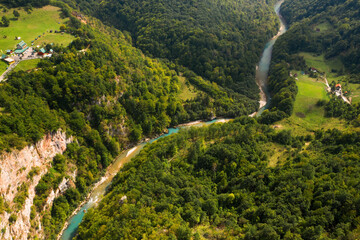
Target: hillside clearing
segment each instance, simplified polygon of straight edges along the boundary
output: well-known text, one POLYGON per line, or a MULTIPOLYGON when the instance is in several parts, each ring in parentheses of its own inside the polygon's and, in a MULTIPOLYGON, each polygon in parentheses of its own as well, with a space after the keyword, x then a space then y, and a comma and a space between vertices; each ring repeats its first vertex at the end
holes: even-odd
POLYGON ((290 129, 300 135, 306 135, 312 132, 316 129, 321 128, 330 129, 328 128, 340 127, 345 124, 344 120, 333 118, 325 118, 324 115, 325 111, 323 106, 318 106, 316 105, 319 100, 331 100, 327 93, 325 89, 325 84, 321 79, 317 80, 318 79, 311 78, 307 75, 303 75, 298 72, 298 80, 296 81, 298 88, 298 93, 294 104, 294 108, 292 116, 277 123, 276 124, 282 125, 284 129, 290 129))
POLYGON ((68 34, 61 35, 60 33, 53 35, 57 35, 56 37, 52 37, 53 34, 48 33, 48 31, 53 30, 59 30, 61 25, 68 20, 60 17, 61 10, 57 7, 51 6, 46 6, 42 8, 34 8, 32 12, 29 14, 23 10, 16 10, 21 14, 17 21, 13 19, 13 9, 9 9, 6 13, 1 13, 0 18, 4 15, 11 19, 9 27, 0 27, 0 51, 4 52, 8 49, 14 49, 19 40, 15 40, 15 37, 19 37, 29 45, 31 45, 31 41, 35 41, 35 38, 40 35, 43 37, 33 44, 38 45, 42 43, 41 41, 44 36, 46 40, 43 42, 49 43, 53 38, 53 42, 61 44, 69 43, 69 38, 75 38, 68 34), (66 39, 63 43, 62 39, 66 39))
POLYGON ((179 76, 179 80, 181 84, 179 98, 185 101, 188 100, 190 100, 196 97, 197 95, 197 91, 191 84, 187 84, 186 78, 181 76, 179 76))
POLYGON ((22 61, 15 67, 13 71, 15 72, 20 71, 26 71, 36 68, 38 63, 39 63, 41 59, 30 59, 32 60, 28 60, 22 61))

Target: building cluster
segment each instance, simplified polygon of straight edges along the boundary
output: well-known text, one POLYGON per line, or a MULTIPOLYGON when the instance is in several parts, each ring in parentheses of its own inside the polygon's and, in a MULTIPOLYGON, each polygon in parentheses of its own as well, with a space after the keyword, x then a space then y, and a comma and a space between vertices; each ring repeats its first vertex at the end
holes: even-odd
MULTIPOLYGON (((2 54, 1 59, 9 65, 15 63, 15 59, 12 57, 15 55, 20 56, 20 55, 25 53, 29 48, 25 41, 22 41, 18 43, 15 50, 9 50, 11 49, 6 50, 6 54, 2 54)), ((53 49, 51 49, 48 51, 47 52, 44 48, 40 48, 38 51, 34 50, 33 49, 32 55, 37 54, 38 56, 51 57, 53 53, 53 49)))

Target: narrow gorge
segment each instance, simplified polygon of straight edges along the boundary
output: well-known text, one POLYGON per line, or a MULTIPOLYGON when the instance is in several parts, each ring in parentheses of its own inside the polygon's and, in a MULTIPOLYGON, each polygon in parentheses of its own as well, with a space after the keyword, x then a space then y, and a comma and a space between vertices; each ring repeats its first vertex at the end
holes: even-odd
MULTIPOLYGON (((2 229, 1 239, 28 239, 28 235, 31 230, 31 222, 37 225, 36 230, 37 236, 43 236, 43 231, 39 216, 32 216, 33 220, 31 221, 31 214, 35 193, 35 188, 44 174, 46 174, 51 164, 53 157, 58 154, 62 154, 66 149, 67 145, 73 141, 73 137, 68 137, 65 133, 60 130, 56 132, 48 134, 35 145, 28 146, 21 150, 15 150, 9 153, 2 154, 0 158, 1 163, 0 182, 0 191, 4 204, 10 211, 5 211, 0 214, 0 229, 2 229), (22 188, 29 189, 24 194, 26 197, 21 207, 17 207, 14 201, 21 193, 22 188)), ((56 189, 49 197, 47 203, 46 208, 50 208, 56 192, 56 189)))

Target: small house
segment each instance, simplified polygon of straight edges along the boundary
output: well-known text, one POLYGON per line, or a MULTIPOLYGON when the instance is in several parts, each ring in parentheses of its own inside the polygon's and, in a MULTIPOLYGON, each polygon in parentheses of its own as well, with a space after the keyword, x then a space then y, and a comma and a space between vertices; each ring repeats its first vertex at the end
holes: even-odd
POLYGON ((46 52, 47 51, 43 48, 41 48, 38 53, 38 55, 42 55, 41 56, 45 54, 46 52))
POLYGON ((7 58, 7 55, 6 54, 2 54, 1 59, 3 59, 7 58))
POLYGON ((341 90, 341 84, 336 84, 335 87, 336 90, 341 90))
POLYGON ((51 54, 53 54, 54 50, 52 49, 50 49, 49 52, 51 54))
POLYGON ((18 55, 24 53, 25 51, 29 49, 29 48, 27 45, 25 48, 21 49, 17 49, 14 51, 16 55, 17 53, 18 55))
POLYGON ((27 45, 24 41, 21 41, 21 42, 17 44, 17 49, 20 50, 24 49, 28 46, 27 45))
POLYGON ((21 42, 17 44, 17 49, 20 50, 24 49, 28 46, 27 45, 24 41, 21 41, 21 42))
POLYGON ((6 63, 10 65, 16 62, 15 61, 13 58, 6 57, 8 58, 3 59, 6 63))
POLYGON ((6 50, 6 52, 8 55, 12 53, 14 51, 10 50, 6 50))
POLYGON ((315 73, 317 72, 317 69, 313 67, 311 67, 310 70, 315 73))

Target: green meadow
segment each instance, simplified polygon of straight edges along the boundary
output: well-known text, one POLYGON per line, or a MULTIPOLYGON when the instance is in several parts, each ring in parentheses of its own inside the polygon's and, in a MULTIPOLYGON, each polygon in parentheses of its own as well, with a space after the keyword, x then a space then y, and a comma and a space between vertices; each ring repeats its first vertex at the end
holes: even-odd
POLYGON ((0 74, 1 74, 6 71, 6 69, 8 66, 8 64, 3 61, 0 61, 0 74))
POLYGON ((304 57, 306 64, 310 67, 314 67, 320 71, 326 73, 326 77, 330 85, 333 81, 336 83, 341 83, 343 92, 348 91, 350 94, 346 97, 351 97, 354 103, 360 102, 360 84, 356 84, 348 83, 349 75, 340 75, 336 72, 338 72, 345 68, 339 58, 327 59, 324 58, 324 55, 317 56, 311 53, 301 52, 299 55, 304 57))
POLYGON ((314 26, 313 28, 315 32, 314 33, 314 34, 319 35, 323 34, 328 32, 332 27, 330 23, 326 21, 327 22, 322 22, 315 25, 314 26), (317 27, 320 31, 318 32, 316 31, 317 27))
POLYGON ((36 68, 38 63, 39 63, 41 59, 30 59, 32 60, 28 60, 22 61, 15 67, 13 71, 15 72, 20 71, 26 71, 36 68))
POLYGON ((323 106, 317 106, 317 102, 320 100, 329 100, 330 98, 325 88, 326 86, 322 80, 318 80, 314 78, 311 78, 307 75, 302 75, 297 71, 298 75, 297 85, 298 87, 298 92, 294 106, 294 110, 292 116, 277 123, 276 125, 280 126, 280 128, 291 129, 298 134, 303 135, 309 134, 315 130, 315 129, 322 128, 326 129, 343 126, 345 123, 345 121, 334 118, 325 118, 324 115, 325 111, 323 106))
POLYGON ((192 100, 190 99, 196 98, 197 94, 197 90, 190 84, 186 84, 186 78, 184 77, 179 77, 180 83, 181 83, 179 96, 180 98, 181 99, 185 101, 188 100, 192 100))
POLYGON ((325 59, 324 55, 321 55, 317 56, 311 53, 304 52, 300 52, 299 55, 304 57, 306 63, 309 67, 313 67, 317 69, 322 72, 324 72, 328 75, 333 75, 332 73, 332 69, 335 70, 339 71, 343 68, 343 64, 342 64, 340 59, 339 58, 329 59, 325 59))
POLYGON ((65 34, 55 33, 47 33, 42 37, 35 41, 34 42, 34 46, 40 45, 41 46, 52 43, 60 45, 65 46, 69 45, 75 38, 72 35, 64 33, 65 34))
POLYGON ((51 34, 47 31, 54 30, 58 30, 62 24, 68 20, 60 17, 60 9, 56 7, 52 6, 46 6, 42 8, 34 8, 30 14, 21 9, 16 9, 20 13, 20 17, 16 20, 14 19, 13 12, 14 9, 10 9, 5 13, 0 13, 0 18, 5 15, 11 20, 9 27, 0 27, 0 50, 4 52, 8 49, 14 49, 19 40, 15 40, 15 37, 21 37, 21 40, 24 40, 30 47, 31 41, 35 41, 35 38, 40 35, 42 36, 39 40, 34 43, 34 45, 40 45, 43 43, 48 43, 52 42, 60 44, 67 44, 71 42, 73 37, 68 34, 60 35, 62 34, 51 34))

